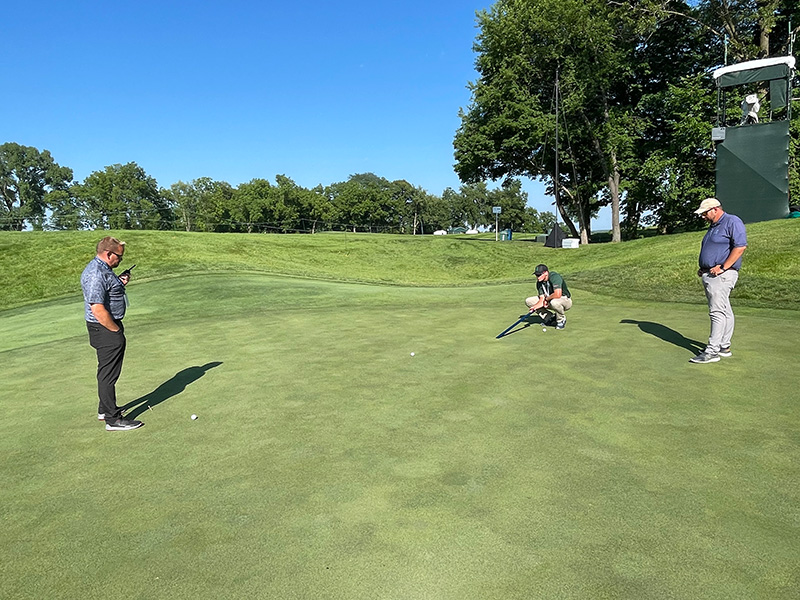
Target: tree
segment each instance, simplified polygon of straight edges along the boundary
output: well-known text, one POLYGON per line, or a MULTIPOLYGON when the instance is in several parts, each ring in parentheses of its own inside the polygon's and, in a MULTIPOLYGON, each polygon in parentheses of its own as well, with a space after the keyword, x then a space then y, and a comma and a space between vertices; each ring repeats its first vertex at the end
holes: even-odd
POLYGON ((445 230, 451 226, 451 208, 448 201, 443 196, 439 196, 423 192, 426 198, 422 204, 422 221, 425 228, 424 233, 432 233, 437 230, 445 230))
POLYGON ((117 164, 105 167, 104 171, 95 171, 86 178, 83 183, 73 187, 73 192, 86 206, 88 223, 97 228, 124 229, 171 229, 174 219, 169 199, 162 196, 155 179, 147 175, 145 171, 133 161, 124 165, 117 164))
POLYGON ((424 234, 427 222, 428 210, 431 199, 430 195, 422 188, 411 184, 405 180, 396 180, 391 183, 390 191, 391 195, 391 206, 398 211, 397 228, 402 234, 410 230, 412 235, 416 235, 418 230, 424 234))
POLYGON ((311 223, 311 234, 315 233, 320 221, 329 221, 333 219, 335 214, 335 210, 331 201, 322 185, 318 185, 307 194, 303 196, 303 207, 302 212, 303 218, 308 219, 311 223))
POLYGON ((268 180, 257 178, 240 185, 235 190, 231 199, 230 210, 233 231, 252 233, 256 231, 262 231, 267 219, 268 208, 272 187, 268 180))
MULTIPOLYGON (((573 213, 578 215, 584 241, 588 241, 591 200, 580 192, 587 174, 591 174, 595 185, 601 175, 612 207, 612 223, 615 241, 619 240, 619 211, 621 170, 633 147, 633 125, 630 110, 630 69, 626 59, 637 41, 602 0, 500 0, 487 12, 479 13, 480 31, 475 47, 478 54, 476 66, 481 78, 472 86, 473 100, 467 112, 461 112, 462 124, 455 137, 456 170, 463 182, 519 175, 550 178, 554 191, 565 191, 565 201, 573 205, 573 213), (564 118, 569 120, 575 141, 569 156, 573 168, 559 171, 559 179, 555 179, 556 158, 554 140, 556 121, 554 102, 557 76, 564 118)), ((559 203, 556 207, 574 235, 577 231, 566 209, 559 203)))
POLYGON ((556 226, 556 219, 554 214, 548 211, 542 212, 541 213, 532 207, 526 207, 525 212, 525 221, 520 231, 531 233, 546 233, 556 226))
POLYGON ((466 186, 461 186, 460 191, 456 191, 449 187, 444 190, 442 196, 443 202, 448 206, 449 214, 449 219, 448 226, 455 227, 470 226, 478 222, 480 218, 479 208, 471 202, 463 192, 466 186))
MULTIPOLYGON (((506 179, 500 187, 489 192, 489 203, 490 207, 501 206, 501 212, 498 219, 498 226, 502 229, 510 228, 519 231, 523 230, 526 219, 526 207, 528 196, 526 192, 522 190, 521 180, 511 179, 506 179)), ((484 219, 493 225, 494 219, 494 214, 486 214, 484 219)))
MULTIPOLYGON (((701 77, 702 73, 721 65, 723 57, 730 63, 789 54, 790 38, 800 31, 800 5, 794 0, 702 0, 687 6, 669 2, 651 3, 626 2, 616 3, 630 11, 651 11, 661 22, 660 32, 666 32, 660 42, 656 34, 648 64, 657 64, 659 58, 667 73, 678 73, 662 96, 653 95, 650 99, 653 105, 664 108, 664 118, 658 123, 665 134, 652 136, 653 143, 649 146, 668 167, 661 178, 662 183, 670 179, 675 186, 661 186, 653 189, 670 192, 671 200, 656 203, 653 214, 644 220, 655 224, 664 232, 701 226, 690 212, 692 202, 686 200, 714 194, 714 150, 709 139, 709 124, 714 120, 715 90, 710 77, 701 77), (675 28, 668 32, 666 27, 679 21, 682 34, 676 37, 675 28)), ((798 164, 797 127, 793 122, 789 165, 790 193, 799 186, 798 164)), ((738 112, 738 100, 729 95, 728 112, 738 112)), ((766 89, 761 88, 760 95, 766 95, 766 89)))
POLYGON ((476 42, 478 81, 472 84, 472 100, 454 140, 459 178, 468 182, 519 175, 549 179, 551 193, 558 192, 557 210, 574 236, 576 220, 583 240, 588 238, 590 219, 600 205, 612 205, 612 240, 621 240, 621 211, 626 208, 626 232, 635 232, 641 218, 653 218, 667 231, 685 221, 688 193, 697 193, 713 184, 713 173, 709 169, 713 90, 709 78, 699 81, 722 55, 723 36, 705 22, 712 13, 722 18, 728 31, 739 36, 736 48, 745 48, 743 32, 758 33, 762 48, 775 46, 773 37, 764 43, 763 32, 771 26, 769 15, 776 14, 775 24, 786 18, 775 6, 789 7, 789 0, 711 0, 690 3, 677 0, 499 0, 489 12, 479 13, 480 32, 476 42), (555 173, 555 98, 560 100, 558 124, 563 138, 558 150, 559 177, 555 173), (648 198, 647 189, 654 189, 659 198, 648 198))
POLYGON ((87 218, 87 214, 85 203, 73 193, 73 189, 72 185, 68 190, 55 190, 46 194, 46 200, 50 213, 48 227, 55 230, 78 230, 87 228, 90 224, 87 218))
POLYGON ((281 227, 282 231, 297 230, 300 226, 300 217, 303 206, 307 204, 309 191, 298 185, 291 179, 284 175, 276 175, 276 181, 277 185, 274 189, 268 211, 269 219, 281 227))
POLYGON ((47 150, 39 151, 38 149, 11 142, 0 145, 0 229, 22 231, 27 221, 34 229, 42 229, 48 204, 47 194, 58 192, 58 199, 63 199, 73 176, 72 170, 58 165, 47 150))
POLYGON ((487 217, 491 212, 488 187, 485 181, 480 181, 475 183, 462 185, 459 189, 459 194, 462 199, 462 209, 471 228, 476 229, 481 226, 486 225, 494 221, 494 217, 487 217))
POLYGON ((370 173, 351 175, 347 182, 333 183, 327 190, 327 194, 335 208, 337 218, 343 221, 353 232, 357 231, 358 227, 362 227, 371 232, 375 229, 382 231, 388 228, 396 227, 395 220, 400 213, 397 198, 392 195, 392 185, 388 180, 370 173))
POLYGON ((169 190, 161 190, 162 195, 169 200, 172 205, 176 215, 178 225, 187 232, 196 231, 196 222, 199 203, 199 192, 193 182, 189 184, 179 181, 170 186, 169 190))

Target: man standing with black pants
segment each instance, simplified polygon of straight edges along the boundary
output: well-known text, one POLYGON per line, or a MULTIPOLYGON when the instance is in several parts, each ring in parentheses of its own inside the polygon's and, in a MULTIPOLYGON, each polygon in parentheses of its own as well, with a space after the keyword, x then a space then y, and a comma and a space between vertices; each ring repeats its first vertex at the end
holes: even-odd
POLYGON ((715 198, 706 198, 694 212, 711 224, 701 243, 698 274, 701 278, 707 296, 711 326, 710 336, 705 350, 690 360, 691 363, 700 364, 718 362, 721 357, 732 357, 731 341, 734 330, 735 318, 730 302, 730 295, 737 282, 747 241, 745 226, 740 218, 734 215, 724 212, 719 201, 715 198))
POLYGON ((125 287, 130 279, 130 272, 126 271, 118 277, 112 270, 122 262, 126 244, 112 237, 105 237, 97 244, 96 255, 82 273, 81 282, 85 303, 85 314, 90 344, 96 351, 98 360, 97 377, 99 402, 98 419, 104 420, 107 431, 122 431, 136 429, 144 424, 140 421, 124 419, 116 400, 115 385, 120 375, 126 347, 123 323, 126 307, 125 287))

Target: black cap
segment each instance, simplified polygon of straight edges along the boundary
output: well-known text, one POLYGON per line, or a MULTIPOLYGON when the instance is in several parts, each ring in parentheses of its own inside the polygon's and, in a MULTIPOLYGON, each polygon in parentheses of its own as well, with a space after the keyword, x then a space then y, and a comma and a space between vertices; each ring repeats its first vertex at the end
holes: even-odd
POLYGON ((539 264, 535 269, 534 273, 533 274, 538 277, 540 276, 544 273, 548 271, 548 267, 544 264, 539 264))

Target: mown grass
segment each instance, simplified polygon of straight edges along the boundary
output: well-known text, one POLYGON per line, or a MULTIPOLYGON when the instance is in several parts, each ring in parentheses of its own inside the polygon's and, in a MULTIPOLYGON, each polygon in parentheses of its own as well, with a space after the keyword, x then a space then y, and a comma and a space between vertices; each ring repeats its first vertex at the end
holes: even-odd
MULTIPOLYGON (((124 265, 138 264, 133 282, 148 281, 193 273, 222 272, 258 272, 329 280, 417 286, 458 286, 529 281, 533 266, 542 261, 566 276, 572 286, 614 297, 675 302, 704 302, 696 277, 696 261, 703 232, 649 238, 617 244, 597 244, 569 250, 548 248, 523 238, 508 243, 466 236, 411 236, 355 234, 277 235, 213 234, 144 231, 76 232, 0 232, 0 310, 43 300, 78 294, 77 277, 94 252, 96 240, 108 233, 128 242, 124 265)), ((743 270, 734 295, 738 305, 762 306, 766 303, 781 308, 800 309, 800 224, 793 220, 748 225, 749 244, 743 270)))
POLYGON ((777 600, 797 598, 800 457, 795 375, 787 365, 800 334, 800 312, 738 308, 734 357, 712 365, 688 364, 709 328, 705 307, 609 298, 580 289, 565 331, 529 326, 498 340, 494 337, 520 314, 531 282, 454 288, 366 285, 241 273, 203 274, 138 282, 126 320, 129 345, 118 389, 120 402, 147 425, 134 433, 108 434, 95 419, 95 356, 88 343, 79 295, 5 311, 0 316, 0 356, 3 366, 0 430, 0 598, 55 598, 67 600, 241 598, 366 600, 404 598, 487 600, 568 598, 777 600))
POLYGON ((0 431, 0 598, 459 598, 789 599, 797 596, 798 414, 791 360, 800 330, 800 313, 773 308, 799 308, 800 224, 788 221, 749 225, 750 246, 736 293, 737 326, 733 358, 711 365, 689 365, 688 358, 704 344, 708 321, 704 300, 694 269, 702 232, 556 251, 525 240, 501 243, 471 238, 334 234, 303 236, 112 232, 129 243, 123 267, 137 262, 126 323, 129 346, 118 392, 132 414, 148 424, 136 432, 109 435, 95 419, 94 355, 86 339, 78 277, 102 232, 0 233, 0 356, 3 362, 0 431), (517 318, 533 285, 530 271, 541 261, 566 275, 577 298, 565 332, 528 327, 499 340, 493 337, 517 318), (102 557, 109 557, 131 585, 110 579, 102 557))

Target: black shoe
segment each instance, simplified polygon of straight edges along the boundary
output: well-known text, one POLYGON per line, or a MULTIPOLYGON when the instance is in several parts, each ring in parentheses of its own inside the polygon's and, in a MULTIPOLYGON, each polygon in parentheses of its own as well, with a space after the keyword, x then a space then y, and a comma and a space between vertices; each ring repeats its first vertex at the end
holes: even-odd
POLYGON ((110 422, 106 422, 106 431, 124 431, 136 429, 144 425, 144 423, 140 421, 136 420, 128 420, 123 418, 119 418, 110 422))

